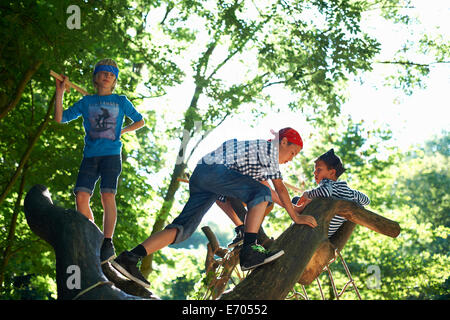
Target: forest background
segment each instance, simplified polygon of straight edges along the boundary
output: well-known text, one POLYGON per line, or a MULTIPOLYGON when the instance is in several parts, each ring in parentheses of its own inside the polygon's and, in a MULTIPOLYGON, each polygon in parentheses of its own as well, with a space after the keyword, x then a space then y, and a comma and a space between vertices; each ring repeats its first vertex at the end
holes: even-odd
MULTIPOLYGON (((151 233, 160 230, 180 212, 188 196, 187 185, 177 180, 193 170, 198 159, 227 139, 271 138, 270 129, 292 126, 302 134, 306 146, 293 162, 281 168, 285 181, 304 189, 313 188, 313 159, 332 147, 340 155, 347 170, 341 178, 371 197, 369 209, 401 223, 402 231, 398 238, 390 239, 360 226, 342 251, 364 299, 449 299, 450 288, 449 255, 449 117, 448 109, 449 71, 449 7, 447 1, 367 0, 296 1, 292 0, 204 0, 26 1, 1 1, 0 8, 0 267, 0 299, 56 299, 55 258, 52 248, 29 230, 23 211, 23 200, 27 191, 37 183, 48 186, 55 205, 74 208, 73 188, 82 156, 84 132, 81 119, 62 125, 53 121, 55 84, 49 74, 50 70, 66 74, 75 83, 93 93, 91 78, 93 67, 98 60, 109 56, 119 62, 120 74, 116 93, 125 94, 145 117, 146 128, 123 136, 123 167, 117 195, 118 219, 114 240, 117 252, 134 247, 151 233)), ((206 238, 199 230, 186 242, 162 250, 144 260, 141 269, 151 282, 155 293, 166 299, 200 299, 204 291, 204 260, 206 256, 206 238)), ((215 206, 202 222, 211 227, 224 247, 233 237, 233 226, 215 206)), ((275 238, 290 225, 290 219, 284 210, 276 208, 263 223, 266 233, 275 238)), ((97 225, 102 225, 102 208, 97 187, 91 202, 97 225)), ((338 286, 345 282, 345 270, 336 264, 333 270, 338 286)), ((65 95, 65 109, 82 97, 73 90, 65 95)), ((320 298, 318 290, 312 285, 306 289, 311 298, 320 298)), ((332 289, 323 275, 326 291, 332 289)), ((356 296, 346 292, 345 298, 352 299, 356 296)))

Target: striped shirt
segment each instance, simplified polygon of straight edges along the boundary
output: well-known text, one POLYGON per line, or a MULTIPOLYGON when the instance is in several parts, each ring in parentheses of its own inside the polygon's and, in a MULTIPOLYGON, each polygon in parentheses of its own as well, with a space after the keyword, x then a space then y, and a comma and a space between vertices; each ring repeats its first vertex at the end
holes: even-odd
POLYGON ((246 175, 258 181, 262 181, 272 179, 283 179, 279 167, 279 162, 278 143, 274 143, 266 140, 251 140, 239 141, 236 139, 232 139, 223 143, 220 147, 204 156, 199 163, 208 164, 224 164, 227 168, 235 170, 244 175, 246 175))
MULTIPOLYGON (((354 202, 362 206, 368 205, 370 203, 370 199, 364 194, 356 190, 349 188, 346 181, 335 181, 328 179, 321 179, 323 180, 319 183, 319 187, 305 192, 305 196, 311 199, 320 197, 325 198, 333 198, 353 201, 354 202)), ((331 237, 346 220, 346 219, 338 215, 335 215, 330 222, 328 233, 328 237, 331 237)))

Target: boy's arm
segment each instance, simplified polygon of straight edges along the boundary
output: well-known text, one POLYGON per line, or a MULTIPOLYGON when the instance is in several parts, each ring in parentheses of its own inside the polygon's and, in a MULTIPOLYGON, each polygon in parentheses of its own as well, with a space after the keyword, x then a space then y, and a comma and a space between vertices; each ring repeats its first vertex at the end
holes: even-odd
POLYGON ((141 120, 134 122, 128 126, 124 127, 121 131, 121 136, 124 133, 134 131, 144 126, 145 124, 145 123, 144 119, 141 119, 141 120))
POLYGON ((63 100, 64 92, 66 89, 65 84, 66 86, 66 82, 68 79, 68 77, 61 75, 62 76, 64 80, 62 81, 55 79, 56 85, 55 103, 54 118, 56 122, 61 123, 62 119, 63 107, 63 100))
POLYGON ((305 195, 307 193, 304 193, 297 202, 294 206, 294 210, 299 214, 303 211, 308 204, 313 200, 305 195))
POLYGON ((370 203, 370 199, 363 193, 359 191, 355 190, 354 191, 354 195, 356 202, 362 206, 369 205, 370 203))
POLYGON ((145 125, 145 122, 141 114, 137 111, 133 105, 126 96, 121 96, 125 115, 130 118, 134 122, 131 124, 121 129, 121 134, 137 130, 145 125))
POLYGON ((281 203, 288 213, 293 221, 297 224, 304 224, 308 225, 313 228, 317 226, 317 223, 314 217, 307 215, 298 215, 295 210, 291 202, 289 194, 282 180, 280 179, 272 179, 272 181, 281 203))
POLYGON ((303 195, 304 196, 307 198, 312 199, 320 197, 327 198, 332 196, 332 192, 327 186, 323 185, 321 186, 316 188, 308 191, 305 191, 303 195))
POLYGON ((229 199, 225 199, 227 200, 224 202, 220 200, 216 200, 216 204, 221 208, 232 221, 236 226, 242 225, 243 223, 236 213, 232 207, 230 202, 229 199))

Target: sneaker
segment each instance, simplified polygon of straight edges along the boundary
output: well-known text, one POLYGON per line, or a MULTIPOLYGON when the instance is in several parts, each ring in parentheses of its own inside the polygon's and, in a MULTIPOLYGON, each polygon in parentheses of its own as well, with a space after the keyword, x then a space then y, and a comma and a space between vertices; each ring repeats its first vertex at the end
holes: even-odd
POLYGON ((108 262, 116 257, 115 252, 114 246, 112 242, 113 241, 103 241, 102 248, 101 246, 100 253, 100 258, 101 264, 104 264, 108 262))
POLYGON ((259 266, 266 264, 275 260, 282 256, 285 252, 283 250, 279 250, 272 252, 267 251, 263 246, 256 244, 246 246, 241 249, 240 254, 240 265, 242 271, 251 270, 259 266))
POLYGON ((244 228, 243 226, 239 226, 235 228, 236 234, 236 236, 228 246, 230 249, 243 244, 244 236, 244 228))
POLYGON ((124 251, 115 259, 111 261, 111 265, 121 273, 129 279, 134 281, 145 288, 149 288, 150 284, 141 273, 137 266, 138 261, 139 263, 140 257, 128 251, 124 251))

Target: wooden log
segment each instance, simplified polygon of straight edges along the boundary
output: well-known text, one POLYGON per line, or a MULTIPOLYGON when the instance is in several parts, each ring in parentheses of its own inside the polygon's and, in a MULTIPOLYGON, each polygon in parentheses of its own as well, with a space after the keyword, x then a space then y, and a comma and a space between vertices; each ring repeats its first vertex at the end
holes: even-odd
POLYGON ((330 238, 323 241, 319 246, 319 247, 312 257, 301 276, 298 282, 303 285, 309 285, 323 272, 324 268, 328 265, 331 260, 335 258, 335 250, 341 251, 353 232, 355 225, 356 224, 350 221, 345 221, 340 227, 330 238))
POLYGON ((398 223, 384 217, 364 208, 359 206, 353 202, 349 201, 340 200, 338 204, 336 204, 335 208, 335 213, 355 223, 366 227, 378 233, 380 233, 390 237, 395 238, 399 235, 401 229, 398 223))
MULTIPOLYGON (((318 225, 315 229, 305 225, 292 224, 274 243, 270 249, 283 249, 285 254, 273 262, 255 269, 240 283, 230 291, 223 294, 221 299, 226 300, 252 299, 256 300, 277 299, 284 299, 295 284, 300 278, 314 254, 323 244, 327 239, 328 226, 331 219, 337 214, 345 217, 352 222, 363 225, 375 231, 395 238, 401 232, 398 223, 378 215, 349 201, 324 198, 316 198, 305 208, 304 213, 315 217, 318 225)), ((325 246, 323 250, 329 250, 325 246)))
POLYGON ((109 265, 104 265, 103 270, 100 264, 100 246, 103 240, 103 234, 96 225, 76 210, 62 208, 54 205, 48 189, 42 185, 34 185, 25 197, 24 206, 26 219, 30 229, 54 248, 56 259, 56 278, 58 299, 89 299, 127 300, 142 299, 142 297, 156 299, 151 292, 147 291, 132 281, 119 276, 109 265), (139 296, 126 293, 118 288, 120 287, 139 296), (106 277, 102 270, 108 271, 110 278, 106 277), (75 277, 79 277, 79 286, 75 277))

